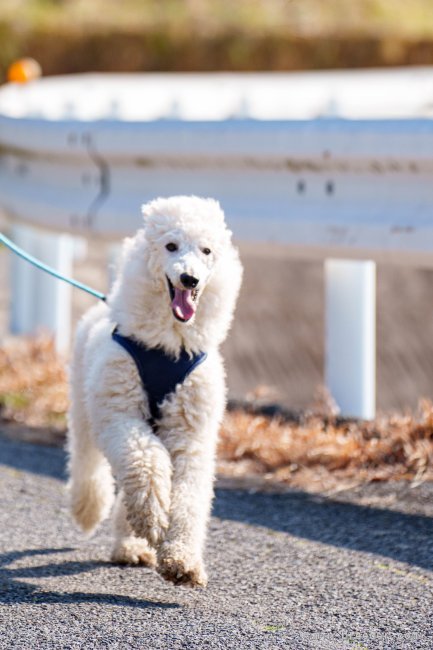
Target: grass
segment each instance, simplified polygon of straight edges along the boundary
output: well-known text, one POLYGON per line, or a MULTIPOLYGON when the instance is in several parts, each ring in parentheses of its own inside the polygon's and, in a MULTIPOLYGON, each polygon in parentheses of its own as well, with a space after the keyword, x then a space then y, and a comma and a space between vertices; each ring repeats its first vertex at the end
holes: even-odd
POLYGON ((143 30, 158 30, 162 27, 169 32, 199 33, 212 35, 231 31, 253 33, 290 33, 303 36, 330 34, 387 34, 412 36, 418 38, 433 34, 433 3, 429 0, 352 0, 284 0, 182 0, 124 0, 120 2, 115 0, 62 0, 9 0, 0 5, 0 19, 11 23, 21 30, 50 27, 83 30, 95 30, 139 28, 143 30))
POLYGON ((283 631, 287 628, 285 626, 279 625, 265 625, 262 629, 263 631, 268 632, 276 632, 283 631))
POLYGON ((67 408, 67 393, 66 374, 64 365, 55 352, 51 338, 42 336, 34 340, 30 339, 11 338, 0 351, 0 400, 1 414, 4 419, 34 427, 52 427, 56 429, 65 429, 65 415, 67 408))
MULTIPOLYGON (((259 478, 261 486, 280 484, 316 491, 344 489, 372 481, 407 480, 416 483, 433 479, 433 404, 426 400, 421 401, 417 413, 380 415, 373 422, 341 421, 336 417, 332 402, 324 398, 296 421, 284 422, 276 417, 272 419, 240 410, 227 413, 221 428, 218 452, 218 472, 228 480, 249 477, 259 478)), ((0 351, 0 398, 2 429, 12 425, 12 431, 19 431, 18 425, 40 429, 43 433, 37 440, 58 443, 59 432, 65 432, 68 401, 66 375, 63 361, 57 356, 50 338, 41 336, 35 339, 11 339, 0 351)))
POLYGON ((0 3, 0 76, 5 75, 8 66, 13 60, 23 56, 31 56, 37 59, 45 75, 97 71, 119 72, 148 71, 215 71, 297 70, 428 64, 433 64, 433 3, 428 0, 276 0, 134 0, 10 0, 0 3))
POLYGON ((349 421, 344 422, 320 409, 302 415, 300 422, 284 423, 278 420, 239 412, 227 415, 220 434, 219 457, 219 468, 226 476, 247 473, 262 476, 265 481, 286 483, 303 489, 307 487, 312 490, 347 488, 373 481, 398 480, 409 480, 416 483, 426 480, 433 480, 433 406, 431 402, 423 400, 417 413, 378 416, 374 422, 349 421))

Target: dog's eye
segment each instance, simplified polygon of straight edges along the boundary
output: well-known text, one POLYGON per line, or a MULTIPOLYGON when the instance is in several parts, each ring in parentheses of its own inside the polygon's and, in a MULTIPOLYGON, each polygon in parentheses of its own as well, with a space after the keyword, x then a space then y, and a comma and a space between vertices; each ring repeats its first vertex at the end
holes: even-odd
POLYGON ((203 254, 208 255, 210 255, 211 251, 209 248, 206 247, 202 249, 203 254))
POLYGON ((171 242, 167 244, 165 248, 170 252, 174 252, 178 250, 178 248, 177 244, 171 242))

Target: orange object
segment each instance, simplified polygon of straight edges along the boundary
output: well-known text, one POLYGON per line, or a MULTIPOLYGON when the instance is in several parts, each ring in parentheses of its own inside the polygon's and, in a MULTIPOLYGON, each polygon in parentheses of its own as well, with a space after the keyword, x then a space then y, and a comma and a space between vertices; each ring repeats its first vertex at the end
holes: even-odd
POLYGON ((9 82, 25 83, 40 77, 42 73, 41 67, 37 61, 31 58, 23 58, 14 62, 8 67, 7 78, 9 82))

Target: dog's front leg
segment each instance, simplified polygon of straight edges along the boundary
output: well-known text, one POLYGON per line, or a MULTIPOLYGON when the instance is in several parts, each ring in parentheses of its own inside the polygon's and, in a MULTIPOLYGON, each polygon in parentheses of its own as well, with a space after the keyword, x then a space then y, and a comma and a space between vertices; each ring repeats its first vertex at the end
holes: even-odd
POLYGON ((170 506, 171 474, 172 469, 169 453, 144 422, 123 418, 102 429, 99 438, 116 477, 123 491, 127 519, 134 533, 139 537, 145 537, 152 546, 157 546, 164 538, 168 523, 168 515, 170 506))
POLYGON ((164 445, 153 433, 143 414, 143 391, 136 377, 135 368, 129 358, 118 355, 108 360, 94 383, 89 406, 93 429, 96 433, 98 445, 108 460, 123 493, 127 519, 135 535, 146 538, 152 546, 157 546, 164 538, 168 523, 168 515, 170 507, 171 479, 172 468, 170 456, 164 445))
POLYGON ((189 586, 207 586, 207 577, 203 562, 203 551, 213 492, 214 458, 214 444, 209 440, 199 442, 191 440, 170 447, 173 466, 170 521, 166 537, 158 552, 158 571, 165 579, 174 583, 189 586))
POLYGON ((151 567, 156 567, 156 553, 155 549, 151 547, 147 539, 135 535, 127 519, 127 515, 124 495, 121 489, 117 496, 113 517, 113 530, 115 537, 111 558, 113 562, 123 564, 141 565, 151 567))

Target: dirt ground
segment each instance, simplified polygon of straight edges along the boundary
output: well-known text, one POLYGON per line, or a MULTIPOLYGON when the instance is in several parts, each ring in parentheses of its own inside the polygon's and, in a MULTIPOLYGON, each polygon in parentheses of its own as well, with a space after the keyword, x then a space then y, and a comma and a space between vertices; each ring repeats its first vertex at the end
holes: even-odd
MULTIPOLYGON (((255 248, 241 246, 241 254, 245 269, 245 277, 234 325, 224 348, 227 365, 230 398, 241 398, 261 384, 275 388, 276 401, 295 409, 302 409, 312 404, 315 392, 322 381, 324 323, 324 295, 322 264, 290 260, 281 255, 264 254, 260 247, 255 248)), ((378 266, 377 330, 378 366, 377 376, 378 390, 378 406, 380 410, 403 409, 416 406, 420 397, 433 397, 433 272, 402 267, 378 266)), ((74 273, 76 278, 102 290, 107 288, 107 248, 99 242, 93 242, 89 244, 87 257, 76 262, 74 273)), ((0 248, 0 341, 7 333, 9 297, 8 280, 9 253, 0 248)), ((75 289, 74 294, 73 316, 75 322, 94 299, 75 289)))

